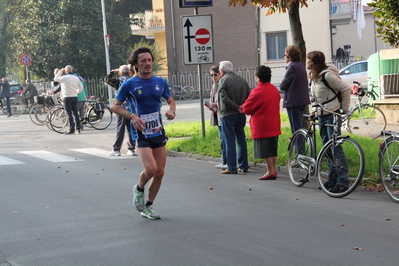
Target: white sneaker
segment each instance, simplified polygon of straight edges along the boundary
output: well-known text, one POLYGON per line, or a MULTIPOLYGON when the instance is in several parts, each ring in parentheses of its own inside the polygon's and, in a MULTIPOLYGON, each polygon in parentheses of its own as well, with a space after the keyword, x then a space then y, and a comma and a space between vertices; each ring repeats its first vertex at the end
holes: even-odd
POLYGON ((227 169, 227 165, 220 163, 222 164, 215 165, 215 168, 224 170, 227 169))
POLYGON ((115 151, 113 150, 107 155, 112 156, 121 156, 121 155, 120 151, 115 151))
POLYGON ((130 150, 128 150, 127 155, 134 156, 138 156, 134 151, 130 150))

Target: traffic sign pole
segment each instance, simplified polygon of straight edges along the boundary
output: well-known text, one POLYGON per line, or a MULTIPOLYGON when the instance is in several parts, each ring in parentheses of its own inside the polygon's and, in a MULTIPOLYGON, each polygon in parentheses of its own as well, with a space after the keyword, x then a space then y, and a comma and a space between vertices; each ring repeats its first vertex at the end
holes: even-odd
POLYGON ((182 31, 183 51, 184 65, 197 65, 198 71, 198 82, 200 97, 201 118, 202 128, 202 135, 205 139, 205 124, 203 98, 202 73, 202 64, 212 64, 214 60, 212 29, 212 15, 198 15, 198 7, 194 7, 194 16, 182 16, 181 19, 182 31))

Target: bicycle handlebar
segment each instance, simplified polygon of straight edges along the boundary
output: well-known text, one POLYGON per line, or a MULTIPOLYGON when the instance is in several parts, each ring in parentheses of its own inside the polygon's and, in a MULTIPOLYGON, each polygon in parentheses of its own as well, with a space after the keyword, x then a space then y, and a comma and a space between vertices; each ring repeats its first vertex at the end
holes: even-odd
MULTIPOLYGON (((342 114, 332 111, 326 109, 323 104, 319 103, 315 103, 317 104, 313 104, 312 107, 319 108, 323 109, 321 110, 338 116, 339 116, 344 119, 349 118, 347 117, 351 115, 351 113, 343 114, 342 114)), ((313 112, 313 115, 315 112, 317 111, 313 112)))

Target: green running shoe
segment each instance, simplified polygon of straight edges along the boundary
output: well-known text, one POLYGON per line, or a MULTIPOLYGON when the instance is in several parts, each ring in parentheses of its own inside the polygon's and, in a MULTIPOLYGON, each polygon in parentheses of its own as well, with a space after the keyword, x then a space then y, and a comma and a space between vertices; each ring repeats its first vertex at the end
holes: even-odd
POLYGON ((137 184, 133 186, 133 204, 137 211, 142 212, 143 212, 145 208, 144 203, 144 192, 141 192, 137 190, 138 185, 137 184))
POLYGON ((149 219, 159 219, 161 218, 159 214, 155 213, 153 209, 152 210, 152 206, 146 206, 143 212, 141 212, 141 216, 149 219))

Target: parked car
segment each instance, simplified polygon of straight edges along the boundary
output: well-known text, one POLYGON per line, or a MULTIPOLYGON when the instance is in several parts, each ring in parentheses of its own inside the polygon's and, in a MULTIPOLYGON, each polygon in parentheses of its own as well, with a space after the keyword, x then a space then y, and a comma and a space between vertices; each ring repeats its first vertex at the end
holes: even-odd
POLYGON ((345 67, 339 71, 339 74, 342 80, 346 82, 347 84, 351 86, 353 85, 353 81, 356 81, 360 83, 364 89, 367 89, 368 81, 368 65, 367 61, 359 61, 351 64, 346 67, 345 67))
POLYGON ((21 84, 10 84, 10 89, 11 97, 9 98, 13 99, 15 98, 19 98, 22 96, 20 96, 23 90, 23 88, 21 84))

